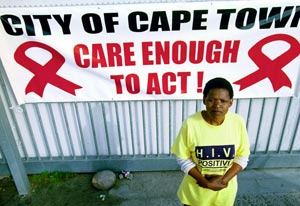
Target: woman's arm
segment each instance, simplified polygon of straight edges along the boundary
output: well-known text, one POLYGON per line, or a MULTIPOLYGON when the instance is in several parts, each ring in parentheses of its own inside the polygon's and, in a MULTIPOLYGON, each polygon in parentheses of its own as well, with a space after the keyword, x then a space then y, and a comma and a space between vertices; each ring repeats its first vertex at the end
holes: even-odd
POLYGON ((228 184, 229 181, 235 176, 243 169, 242 166, 241 166, 237 163, 233 162, 232 166, 229 169, 222 178, 221 180, 222 184, 228 184))
POLYGON ((219 175, 214 176, 210 176, 210 178, 209 179, 205 178, 205 176, 201 174, 201 172, 196 168, 196 164, 190 158, 188 159, 183 159, 177 158, 177 162, 179 165, 182 171, 191 176, 196 180, 198 185, 204 188, 211 189, 217 191, 222 189, 226 187, 227 185, 222 184, 221 179, 222 181, 222 176, 217 176, 219 175))
POLYGON ((227 187, 227 184, 224 184, 222 181, 223 176, 218 176, 218 175, 211 177, 209 180, 205 178, 206 177, 202 175, 196 167, 195 167, 191 169, 188 174, 194 178, 195 179, 196 179, 198 185, 204 188, 210 189, 216 191, 218 191, 227 187))

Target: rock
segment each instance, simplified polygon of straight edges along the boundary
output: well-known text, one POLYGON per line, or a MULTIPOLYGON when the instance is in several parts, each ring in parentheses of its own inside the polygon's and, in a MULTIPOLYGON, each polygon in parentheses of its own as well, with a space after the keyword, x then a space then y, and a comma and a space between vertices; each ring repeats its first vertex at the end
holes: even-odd
POLYGON ((117 180, 115 173, 109 170, 105 170, 103 171, 97 172, 92 179, 92 183, 94 187, 100 190, 107 190, 113 187, 116 182, 116 178, 117 180))

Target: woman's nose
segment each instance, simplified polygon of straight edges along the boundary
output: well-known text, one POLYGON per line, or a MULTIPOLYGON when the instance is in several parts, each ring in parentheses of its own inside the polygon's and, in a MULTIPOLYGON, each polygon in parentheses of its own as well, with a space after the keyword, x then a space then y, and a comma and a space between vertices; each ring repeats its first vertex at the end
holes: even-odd
POLYGON ((214 104, 213 106, 218 108, 219 107, 221 106, 221 101, 217 100, 216 101, 215 99, 214 104))

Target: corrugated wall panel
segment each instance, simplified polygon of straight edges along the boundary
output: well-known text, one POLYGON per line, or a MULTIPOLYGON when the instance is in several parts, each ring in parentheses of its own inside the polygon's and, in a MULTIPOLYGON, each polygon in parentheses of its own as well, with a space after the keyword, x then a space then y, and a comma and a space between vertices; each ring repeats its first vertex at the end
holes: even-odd
MULTIPOLYGON (((16 139, 20 139, 19 148, 22 157, 39 159, 46 158, 83 158, 105 156, 165 155, 170 153, 170 147, 184 119, 189 115, 204 108, 201 100, 166 100, 162 101, 133 101, 109 102, 52 103, 26 104, 10 110, 16 120, 16 126, 22 135, 16 139)), ((299 98, 293 97, 289 98, 253 99, 237 99, 231 110, 243 116, 246 121, 253 153, 261 152, 265 153, 286 151, 291 152, 299 150, 299 113, 300 109, 299 98)))

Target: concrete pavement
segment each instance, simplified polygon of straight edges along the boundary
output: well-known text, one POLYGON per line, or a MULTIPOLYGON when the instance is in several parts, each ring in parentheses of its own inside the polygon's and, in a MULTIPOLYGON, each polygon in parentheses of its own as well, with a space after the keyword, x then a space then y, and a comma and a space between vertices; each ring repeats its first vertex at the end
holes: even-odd
MULTIPOLYGON (((244 170, 239 176, 239 190, 236 202, 236 206, 300 206, 300 169, 273 169, 271 170, 244 170)), ((182 171, 167 171, 163 172, 133 172, 133 180, 118 180, 117 184, 110 190, 107 198, 114 197, 122 198, 124 200, 119 206, 179 206, 181 205, 176 196, 176 192, 183 176, 182 171)))

